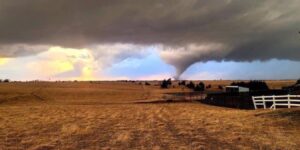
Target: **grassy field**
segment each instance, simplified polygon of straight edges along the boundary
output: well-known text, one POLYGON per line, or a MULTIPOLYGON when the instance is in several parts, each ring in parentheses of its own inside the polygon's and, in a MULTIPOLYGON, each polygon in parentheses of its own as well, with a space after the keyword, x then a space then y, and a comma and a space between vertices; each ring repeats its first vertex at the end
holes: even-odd
MULTIPOLYGON (((153 81, 151 86, 140 85, 139 83, 123 82, 64 82, 54 83, 40 82, 20 83, 0 83, 0 149, 117 149, 300 149, 300 109, 282 109, 274 111, 268 110, 243 110, 226 108, 207 105, 197 102, 167 103, 136 103, 141 102, 164 100, 164 93, 185 92, 190 90, 176 87, 165 90, 160 89, 153 81)), ((296 81, 268 81, 269 86, 273 88, 290 85, 296 81)), ((213 86, 212 90, 217 90, 217 85, 227 85, 232 81, 205 81, 213 86)))

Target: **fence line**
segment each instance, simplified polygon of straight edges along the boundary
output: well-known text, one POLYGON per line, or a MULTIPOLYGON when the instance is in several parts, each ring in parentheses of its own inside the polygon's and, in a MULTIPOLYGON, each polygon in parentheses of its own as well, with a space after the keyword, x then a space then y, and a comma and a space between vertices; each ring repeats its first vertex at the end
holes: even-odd
POLYGON ((270 108, 271 109, 276 109, 277 106, 288 106, 286 107, 291 108, 293 106, 297 107, 296 106, 300 107, 300 95, 280 95, 276 96, 275 95, 271 96, 252 96, 253 104, 254 104, 254 108, 257 109, 258 107, 256 106, 263 106, 264 109, 266 109, 268 105, 266 104, 270 103, 272 104, 270 108))

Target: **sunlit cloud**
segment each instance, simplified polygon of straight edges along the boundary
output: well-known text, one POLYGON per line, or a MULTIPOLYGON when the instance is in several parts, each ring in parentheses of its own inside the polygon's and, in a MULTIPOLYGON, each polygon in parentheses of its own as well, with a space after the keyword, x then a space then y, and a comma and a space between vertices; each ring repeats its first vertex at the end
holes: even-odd
POLYGON ((80 49, 72 48, 68 48, 57 46, 49 47, 47 51, 44 51, 34 55, 12 58, 8 58, 12 60, 1 58, 0 78, 6 77, 17 80, 55 80, 110 80, 129 79, 127 76, 121 75, 116 76, 106 75, 103 72, 107 69, 111 68, 114 64, 118 64, 124 60, 131 58, 137 58, 142 59, 150 54, 149 53, 153 50, 153 46, 144 46, 129 44, 105 44, 101 45, 94 45, 87 48, 80 49))
POLYGON ((42 59, 40 63, 38 60, 32 63, 35 64, 36 68, 48 68, 50 72, 45 72, 52 77, 49 78, 55 78, 56 75, 61 74, 67 72, 74 71, 76 68, 79 73, 78 75, 74 74, 69 77, 63 78, 64 79, 90 80, 96 79, 95 78, 94 73, 97 68, 97 63, 93 55, 89 49, 75 49, 69 48, 55 47, 51 47, 48 51, 39 55, 42 59), (41 62, 44 63, 45 64, 41 65, 41 62))
POLYGON ((183 76, 183 78, 189 80, 210 80, 221 79, 228 78, 228 75, 223 72, 215 73, 217 72, 208 72, 203 71, 193 74, 186 75, 185 73, 183 76))
POLYGON ((60 79, 67 80, 72 79, 85 80, 89 80, 96 79, 94 72, 98 69, 98 62, 95 60, 93 55, 89 49, 77 49, 58 47, 50 47, 48 50, 35 55, 22 57, 12 58, 0 58, 1 71, 0 75, 1 77, 10 78, 18 80, 20 79, 25 80, 33 80, 37 79, 44 80, 56 80, 60 79), (68 72, 79 72, 76 74, 71 74, 68 76, 59 78, 55 76, 68 72))
POLYGON ((10 59, 8 58, 0 58, 0 65, 3 65, 7 63, 10 59))
POLYGON ((163 73, 161 74, 147 75, 138 77, 137 80, 157 80, 168 79, 173 77, 173 75, 169 73, 163 73))

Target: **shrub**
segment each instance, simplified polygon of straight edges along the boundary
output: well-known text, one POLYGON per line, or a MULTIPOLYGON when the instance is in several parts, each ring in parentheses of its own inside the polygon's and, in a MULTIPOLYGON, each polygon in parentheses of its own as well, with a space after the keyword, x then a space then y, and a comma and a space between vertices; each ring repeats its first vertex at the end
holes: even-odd
POLYGON ((4 79, 3 82, 10 82, 10 80, 8 79, 4 79))
POLYGON ((148 85, 152 85, 148 82, 145 82, 145 85, 150 86, 148 85))
POLYGON ((296 83, 296 84, 300 84, 300 79, 298 79, 296 83))

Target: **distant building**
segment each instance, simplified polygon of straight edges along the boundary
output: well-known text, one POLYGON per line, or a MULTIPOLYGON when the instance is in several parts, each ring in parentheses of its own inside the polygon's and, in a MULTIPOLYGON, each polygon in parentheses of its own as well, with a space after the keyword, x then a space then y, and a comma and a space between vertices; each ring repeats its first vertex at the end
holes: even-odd
POLYGON ((225 88, 225 92, 228 93, 240 93, 249 92, 249 88, 245 87, 237 86, 226 86, 225 88))

